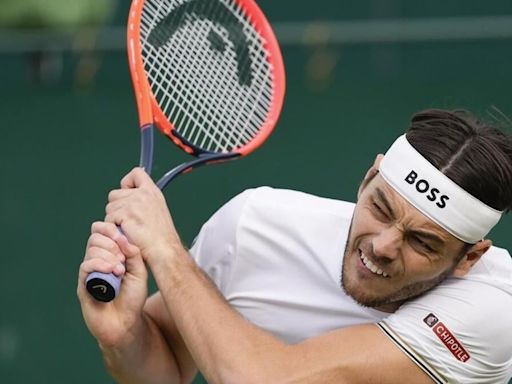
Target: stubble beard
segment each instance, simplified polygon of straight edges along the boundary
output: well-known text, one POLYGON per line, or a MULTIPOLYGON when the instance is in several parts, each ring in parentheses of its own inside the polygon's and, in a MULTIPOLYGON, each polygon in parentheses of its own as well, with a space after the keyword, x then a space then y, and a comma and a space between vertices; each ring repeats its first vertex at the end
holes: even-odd
POLYGON ((394 292, 381 295, 377 292, 373 294, 365 294, 362 290, 358 289, 357 282, 353 281, 349 276, 347 259, 350 253, 349 245, 349 241, 351 234, 352 224, 351 224, 345 246, 344 254, 341 273, 341 286, 344 292, 359 304, 365 307, 373 308, 395 306, 397 307, 407 300, 417 297, 435 287, 451 275, 456 266, 456 262, 452 267, 447 269, 439 275, 429 280, 413 283, 401 288, 394 292))

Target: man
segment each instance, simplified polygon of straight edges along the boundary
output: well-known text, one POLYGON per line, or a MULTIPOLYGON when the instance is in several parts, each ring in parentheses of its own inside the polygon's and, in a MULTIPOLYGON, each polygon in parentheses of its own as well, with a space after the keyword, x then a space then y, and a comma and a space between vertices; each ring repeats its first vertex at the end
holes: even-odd
POLYGON ((189 254, 181 244, 160 191, 141 169, 132 170, 121 182, 121 189, 110 192, 105 221, 94 223, 79 276, 78 292, 86 324, 98 341, 111 374, 122 383, 189 383, 199 368, 210 383, 505 383, 512 375, 512 262, 507 251, 494 247, 485 236, 512 205, 512 138, 477 121, 469 113, 430 110, 414 115, 409 130, 393 144, 384 157, 378 155, 359 189, 357 204, 319 198, 298 192, 261 188, 245 191, 223 207, 204 225, 189 254), (92 271, 124 275, 121 295, 111 303, 96 303, 84 290, 85 276, 92 271), (148 299, 146 264, 153 274, 160 291, 148 299), (122 226, 125 236, 118 232, 116 225, 122 226))

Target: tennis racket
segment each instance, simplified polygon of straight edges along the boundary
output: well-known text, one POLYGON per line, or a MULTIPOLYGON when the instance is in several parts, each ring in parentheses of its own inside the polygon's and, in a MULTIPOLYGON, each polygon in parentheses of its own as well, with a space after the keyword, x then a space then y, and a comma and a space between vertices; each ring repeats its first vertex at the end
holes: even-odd
MULTIPOLYGON (((153 155, 154 125, 180 148, 195 158, 172 169, 157 181, 157 185, 162 189, 178 175, 202 165, 232 160, 250 154, 267 139, 274 127, 281 111, 285 90, 285 73, 279 45, 267 20, 253 0, 133 0, 130 8, 127 36, 128 61, 137 105, 141 135, 140 166, 151 174, 153 155)), ((107 302, 115 298, 120 290, 121 278, 111 274, 92 272, 86 280, 87 291, 97 300, 107 302)))

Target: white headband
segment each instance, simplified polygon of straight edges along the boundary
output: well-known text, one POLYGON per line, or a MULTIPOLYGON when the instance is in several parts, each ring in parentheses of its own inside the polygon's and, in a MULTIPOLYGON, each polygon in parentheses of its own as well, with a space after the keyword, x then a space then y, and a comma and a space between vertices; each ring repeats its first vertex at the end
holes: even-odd
POLYGON ((429 218, 462 241, 473 244, 483 239, 500 219, 502 212, 488 206, 467 192, 441 172, 411 146, 403 134, 393 144, 389 149, 380 164, 380 173, 387 183, 408 201, 429 218))

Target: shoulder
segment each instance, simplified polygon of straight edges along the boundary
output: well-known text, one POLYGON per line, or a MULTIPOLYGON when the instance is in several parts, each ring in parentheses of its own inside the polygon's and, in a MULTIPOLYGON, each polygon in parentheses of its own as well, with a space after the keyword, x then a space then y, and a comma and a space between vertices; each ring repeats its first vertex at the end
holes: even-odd
POLYGON ((354 203, 319 196, 299 191, 287 189, 279 189, 266 186, 249 190, 242 192, 247 196, 246 203, 249 208, 266 212, 270 211, 275 212, 285 212, 291 214, 301 214, 305 215, 312 214, 320 216, 325 215, 351 218, 353 213, 354 203))
POLYGON ((332 244, 344 244, 340 238, 346 235, 355 204, 313 195, 293 190, 271 188, 266 186, 246 190, 238 194, 222 206, 202 227, 190 251, 197 263, 206 270, 217 270, 220 264, 225 276, 229 275, 236 258, 247 257, 251 259, 257 256, 261 257, 261 250, 271 246, 273 253, 295 254, 291 249, 301 254, 307 249, 316 249, 333 248, 332 244))
POLYGON ((512 320, 512 259, 507 251, 493 246, 473 268, 469 274, 462 278, 449 278, 427 293, 406 303, 396 312, 380 323, 391 338, 412 356, 424 361, 424 365, 443 376, 459 382, 470 383, 490 383, 505 382, 508 377, 512 375, 512 347, 510 326, 512 320))
POLYGON ((293 190, 260 187, 251 192, 240 215, 237 230, 238 238, 246 244, 253 244, 253 241, 274 243, 279 241, 290 246, 290 242, 298 243, 316 248, 322 244, 333 244, 328 240, 348 230, 353 214, 354 204, 338 200, 321 197, 293 190))
POLYGON ((512 294, 512 258, 510 254, 506 249, 492 246, 475 265, 472 269, 462 280, 478 281, 507 290, 512 294))
POLYGON ((318 214, 335 214, 341 216, 345 215, 351 217, 354 207, 354 203, 340 200, 323 197, 295 190, 285 189, 280 189, 267 186, 247 189, 238 194, 225 203, 211 218, 221 215, 241 215, 245 209, 249 208, 258 209, 264 211, 273 210, 292 211, 299 210, 305 212, 314 212, 318 214))

